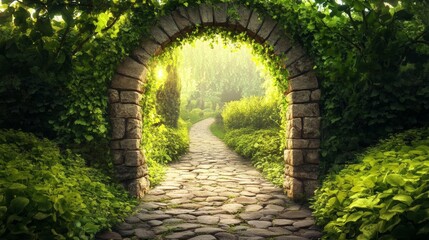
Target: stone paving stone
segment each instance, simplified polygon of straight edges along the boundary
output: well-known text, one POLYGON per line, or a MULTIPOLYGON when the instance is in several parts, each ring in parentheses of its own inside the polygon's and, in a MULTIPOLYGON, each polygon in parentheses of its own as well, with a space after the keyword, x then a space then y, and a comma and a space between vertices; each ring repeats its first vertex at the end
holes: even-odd
POLYGON ((220 228, 208 227, 202 227, 204 228, 199 228, 195 229, 195 233, 200 234, 211 234, 219 232, 221 232, 226 231, 220 228))
POLYGON ((242 204, 233 203, 231 204, 225 204, 221 207, 224 211, 225 210, 230 213, 237 213, 241 208, 242 210, 243 206, 242 204))
POLYGON ((265 229, 271 226, 272 226, 272 225, 271 221, 260 221, 255 220, 251 221, 246 222, 251 226, 257 228, 261 228, 265 229))
POLYGON ((188 239, 191 240, 216 240, 216 237, 215 237, 211 235, 201 235, 188 239))
POLYGON ((283 190, 264 180, 259 172, 254 169, 250 163, 228 149, 226 145, 210 134, 208 127, 214 120, 210 119, 196 124, 191 128, 190 134, 191 140, 189 153, 185 154, 180 161, 170 165, 164 182, 150 190, 137 209, 138 213, 125 219, 125 222, 117 225, 112 229, 126 240, 149 239, 216 239, 227 240, 286 239, 295 240, 318 239, 321 235, 311 216, 311 211, 306 207, 291 201, 283 194, 283 190))
POLYGON ((307 220, 296 221, 298 222, 293 223, 293 226, 297 228, 301 228, 313 226, 315 224, 314 220, 310 219, 305 219, 307 220))
POLYGON ((272 223, 273 223, 274 226, 279 226, 292 225, 295 221, 287 219, 274 219, 272 223))
POLYGON ((192 237, 196 235, 191 231, 181 231, 183 232, 178 232, 165 236, 165 239, 187 239, 192 237))
POLYGON ((212 216, 208 215, 203 215, 205 216, 201 216, 197 217, 197 221, 200 223, 207 224, 217 224, 219 221, 219 217, 212 216))
POLYGON ((155 237, 155 233, 152 231, 146 229, 142 229, 138 228, 140 229, 135 229, 135 235, 140 239, 153 239, 155 237))
POLYGON ((215 236, 216 237, 218 238, 216 239, 229 240, 236 240, 237 238, 238 237, 233 234, 225 232, 218 232, 220 233, 216 233, 215 236))

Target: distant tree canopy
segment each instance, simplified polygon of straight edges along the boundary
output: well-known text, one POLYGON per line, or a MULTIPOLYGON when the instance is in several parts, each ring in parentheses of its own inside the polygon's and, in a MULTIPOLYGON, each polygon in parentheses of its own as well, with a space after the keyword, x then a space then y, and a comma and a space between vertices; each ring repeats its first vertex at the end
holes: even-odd
POLYGON ((214 38, 213 42, 203 41, 197 41, 191 44, 184 44, 176 53, 181 56, 178 65, 183 87, 182 92, 182 99, 187 108, 197 107, 203 109, 205 108, 204 104, 209 103, 211 107, 215 109, 217 105, 221 106, 226 102, 239 99, 248 96, 260 96, 264 94, 264 90, 263 85, 265 81, 261 74, 260 68, 252 60, 251 48, 245 45, 234 44, 222 41, 221 38, 214 38), (195 106, 191 103, 193 101, 195 102, 195 106))

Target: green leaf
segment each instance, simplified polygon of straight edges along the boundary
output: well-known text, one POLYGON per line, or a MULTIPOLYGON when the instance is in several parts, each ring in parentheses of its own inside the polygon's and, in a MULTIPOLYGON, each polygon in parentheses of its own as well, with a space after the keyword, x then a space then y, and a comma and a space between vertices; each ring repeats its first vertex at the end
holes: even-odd
POLYGON ((355 212, 351 214, 347 217, 347 222, 355 222, 360 219, 363 215, 363 212, 361 211, 357 211, 359 212, 355 212))
POLYGON ((37 220, 42 220, 50 216, 50 214, 48 214, 41 212, 36 213, 33 217, 33 218, 37 220))
POLYGON ((9 212, 14 214, 18 214, 22 212, 27 205, 28 205, 30 201, 28 198, 22 197, 17 197, 13 199, 12 200, 8 209, 9 212))
POLYGON ((386 178, 386 182, 393 186, 403 186, 405 183, 405 181, 404 181, 402 176, 398 174, 389 174, 386 178))
POLYGON ((393 200, 396 200, 404 203, 408 205, 409 206, 411 205, 413 201, 412 197, 408 196, 409 195, 398 194, 393 197, 393 200))
POLYGON ((27 188, 27 186, 23 184, 19 183, 14 183, 10 185, 9 188, 9 189, 16 190, 23 190, 27 188))

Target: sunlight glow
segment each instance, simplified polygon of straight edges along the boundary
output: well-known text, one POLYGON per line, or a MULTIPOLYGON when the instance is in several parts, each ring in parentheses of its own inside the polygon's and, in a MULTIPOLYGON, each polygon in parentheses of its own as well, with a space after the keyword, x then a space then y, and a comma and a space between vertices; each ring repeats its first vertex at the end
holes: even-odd
POLYGON ((156 76, 157 80, 161 80, 164 79, 165 75, 166 76, 165 70, 161 67, 158 67, 157 71, 156 69, 156 76))

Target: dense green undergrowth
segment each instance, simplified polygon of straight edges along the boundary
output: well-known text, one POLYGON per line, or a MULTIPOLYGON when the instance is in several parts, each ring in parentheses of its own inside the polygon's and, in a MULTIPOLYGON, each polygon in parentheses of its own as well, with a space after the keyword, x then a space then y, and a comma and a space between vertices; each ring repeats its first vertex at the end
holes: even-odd
POLYGON ((358 163, 349 165, 337 174, 331 173, 324 182, 321 188, 317 190, 312 206, 318 223, 324 227, 324 239, 428 239, 429 235, 429 128, 410 130, 392 137, 369 149, 358 159, 358 163))
POLYGON ((277 186, 282 186, 284 178, 284 164, 283 155, 281 149, 281 140, 279 134, 280 129, 276 128, 270 129, 241 128, 233 130, 227 132, 224 137, 225 143, 235 151, 246 158, 251 160, 252 164, 259 170, 261 171, 265 178, 266 178, 277 186))
POLYGON ((279 126, 280 116, 276 98, 260 97, 251 97, 227 103, 222 113, 222 117, 218 119, 210 128, 213 134, 221 139, 231 148, 239 154, 250 160, 255 167, 270 181, 279 186, 282 186, 284 177, 284 165, 282 149, 282 142, 280 134, 281 130, 279 126))
POLYGON ((110 227, 115 221, 119 221, 126 215, 130 213, 137 202, 130 198, 120 186, 112 183, 111 179, 100 171, 86 166, 84 160, 79 156, 67 151, 61 152, 55 144, 45 139, 38 139, 34 135, 12 130, 0 130, 0 239, 93 239, 95 233, 102 229, 110 227))
POLYGON ((149 179, 151 186, 157 185, 164 179, 165 173, 165 167, 167 163, 180 159, 178 158, 188 150, 189 144, 188 124, 180 119, 177 128, 167 127, 165 125, 153 126, 149 129, 145 135, 148 135, 144 145, 146 160, 148 165, 149 175, 149 179))

